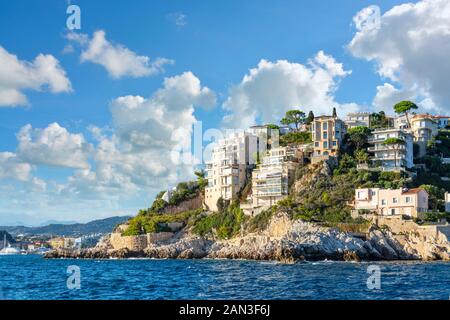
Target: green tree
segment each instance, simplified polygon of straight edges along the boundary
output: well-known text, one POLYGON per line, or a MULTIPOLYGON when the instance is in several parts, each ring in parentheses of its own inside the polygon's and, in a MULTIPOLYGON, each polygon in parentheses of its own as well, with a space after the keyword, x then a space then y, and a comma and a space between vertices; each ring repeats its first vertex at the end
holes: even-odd
POLYGON ((439 206, 442 202, 444 198, 445 192, 445 190, 433 185, 430 185, 424 184, 419 187, 427 191, 429 195, 429 207, 434 211, 438 211, 439 206))
POLYGON ((315 117, 313 111, 309 111, 307 118, 306 117, 305 123, 309 125, 310 124, 313 122, 315 117))
POLYGON ((399 151, 405 146, 406 142, 402 139, 392 137, 394 138, 389 138, 384 141, 383 144, 384 145, 390 147, 390 149, 394 150, 394 164, 396 168, 397 166, 397 160, 399 151))
POLYGON ((410 101, 405 100, 400 102, 395 105, 394 106, 394 111, 398 114, 405 114, 407 121, 409 129, 411 126, 409 118, 409 112, 414 109, 418 109, 418 106, 414 103, 410 101))
POLYGON ((388 128, 390 125, 389 120, 386 116, 386 115, 384 111, 380 111, 379 113, 372 113, 371 116, 371 128, 376 129, 384 128, 388 128))
POLYGON ((359 164, 367 163, 369 159, 369 156, 367 152, 363 149, 359 149, 355 151, 354 155, 359 164))
POLYGON ((198 185, 200 189, 200 190, 204 190, 204 188, 208 185, 208 181, 206 178, 206 172, 203 170, 199 170, 201 171, 195 171, 194 173, 197 177, 198 185))
POLYGON ((335 118, 337 118, 337 112, 335 107, 333 107, 332 116, 335 118))
POLYGON ((297 131, 299 129, 299 125, 305 122, 305 114, 303 111, 297 110, 290 110, 286 112, 285 117, 280 120, 281 124, 290 126, 292 123, 297 131))

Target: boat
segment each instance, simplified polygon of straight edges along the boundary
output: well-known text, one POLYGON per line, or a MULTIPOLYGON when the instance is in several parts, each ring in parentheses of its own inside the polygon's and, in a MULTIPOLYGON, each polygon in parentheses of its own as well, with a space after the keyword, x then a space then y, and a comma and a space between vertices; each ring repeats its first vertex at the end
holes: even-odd
POLYGON ((17 255, 21 253, 19 249, 13 247, 8 243, 7 245, 6 237, 6 233, 4 236, 4 243, 3 248, 4 249, 0 250, 0 255, 17 255))

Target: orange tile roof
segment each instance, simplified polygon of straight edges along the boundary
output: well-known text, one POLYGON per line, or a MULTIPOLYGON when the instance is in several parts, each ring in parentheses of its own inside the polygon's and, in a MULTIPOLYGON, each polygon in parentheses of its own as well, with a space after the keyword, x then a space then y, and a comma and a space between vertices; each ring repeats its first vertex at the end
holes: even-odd
POLYGON ((413 188, 408 190, 402 193, 405 194, 412 194, 419 193, 421 191, 425 191, 424 189, 420 188, 413 188))

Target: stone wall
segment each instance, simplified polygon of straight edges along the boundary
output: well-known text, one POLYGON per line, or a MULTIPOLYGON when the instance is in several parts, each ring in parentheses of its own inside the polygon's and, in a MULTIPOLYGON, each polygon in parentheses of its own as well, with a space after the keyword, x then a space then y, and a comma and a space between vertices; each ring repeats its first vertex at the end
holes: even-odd
POLYGON ((127 249, 131 251, 141 251, 147 248, 149 244, 153 244, 170 239, 174 234, 171 232, 161 232, 159 233, 149 233, 144 235, 132 236, 124 236, 120 233, 112 233, 110 239, 110 243, 114 250, 127 249))

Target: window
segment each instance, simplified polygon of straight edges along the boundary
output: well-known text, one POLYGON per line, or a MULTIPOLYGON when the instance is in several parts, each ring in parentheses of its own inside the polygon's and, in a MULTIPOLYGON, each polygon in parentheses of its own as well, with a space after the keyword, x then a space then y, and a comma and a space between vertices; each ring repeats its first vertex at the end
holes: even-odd
POLYGON ((396 209, 391 209, 391 215, 395 215, 396 213, 396 209))
POLYGON ((398 203, 398 198, 396 198, 394 197, 392 201, 393 201, 394 204, 398 203))
POLYGON ((406 198, 405 196, 405 202, 407 203, 411 203, 411 197, 407 196, 406 198))
POLYGON ((333 141, 333 146, 337 146, 337 141, 333 141))
POLYGON ((381 204, 383 205, 387 205, 387 203, 385 199, 382 199, 381 204))
POLYGON ((327 123, 323 123, 323 130, 328 130, 328 124, 327 123))
POLYGON ((328 137, 327 136, 327 132, 323 132, 323 139, 327 139, 328 137))
POLYGON ((323 148, 328 148, 328 142, 324 141, 326 142, 323 142, 323 148))
POLYGON ((371 191, 371 195, 374 196, 376 195, 376 191, 372 190, 371 191))
POLYGON ((319 142, 315 142, 315 147, 319 147, 319 142))

